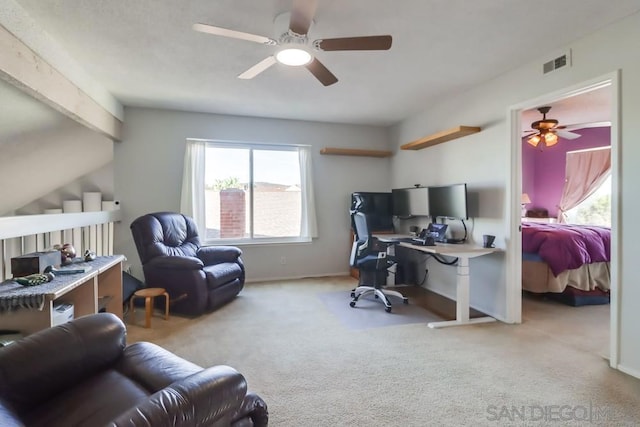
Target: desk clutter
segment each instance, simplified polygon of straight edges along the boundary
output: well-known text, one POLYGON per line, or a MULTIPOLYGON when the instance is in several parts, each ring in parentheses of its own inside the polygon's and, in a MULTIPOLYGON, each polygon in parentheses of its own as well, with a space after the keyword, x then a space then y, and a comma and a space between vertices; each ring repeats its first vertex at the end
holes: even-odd
POLYGON ((104 311, 109 312, 121 318, 123 314, 122 285, 122 263, 125 259, 123 255, 114 255, 110 256, 100 256, 89 263, 83 261, 71 266, 61 268, 87 269, 85 273, 59 274, 50 281, 36 286, 24 286, 11 279, 0 282, 0 324, 4 330, 16 331, 26 336, 76 318, 104 311))
POLYGON ((431 246, 437 243, 463 243, 467 241, 467 228, 464 221, 469 217, 467 206, 467 194, 466 183, 448 186, 434 187, 424 187, 417 185, 412 188, 394 189, 390 192, 354 192, 351 196, 351 202, 350 213, 361 212, 366 215, 370 229, 373 233, 388 232, 397 233, 402 229, 409 227, 415 233, 419 228, 411 223, 427 220, 431 222, 417 234, 414 245, 431 246))

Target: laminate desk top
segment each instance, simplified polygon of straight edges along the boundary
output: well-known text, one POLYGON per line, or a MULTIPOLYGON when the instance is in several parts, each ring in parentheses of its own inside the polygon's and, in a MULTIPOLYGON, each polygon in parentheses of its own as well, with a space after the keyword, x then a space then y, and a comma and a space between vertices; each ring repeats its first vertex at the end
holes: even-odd
POLYGON ((381 241, 389 243, 396 242, 398 245, 412 249, 428 253, 470 258, 472 258, 500 251, 498 248, 485 248, 476 244, 468 243, 455 244, 453 243, 437 243, 432 246, 417 245, 403 240, 412 237, 408 235, 394 234, 387 234, 383 235, 373 235, 381 241))

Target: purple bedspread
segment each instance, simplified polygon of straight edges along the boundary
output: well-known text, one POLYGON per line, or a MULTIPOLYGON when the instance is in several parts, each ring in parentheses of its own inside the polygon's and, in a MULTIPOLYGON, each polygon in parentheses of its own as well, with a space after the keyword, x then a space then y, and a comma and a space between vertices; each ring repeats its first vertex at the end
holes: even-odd
POLYGON ((589 263, 610 261, 610 239, 611 231, 609 227, 559 224, 522 223, 522 252, 538 254, 548 265, 555 276, 568 269, 574 269, 589 263))

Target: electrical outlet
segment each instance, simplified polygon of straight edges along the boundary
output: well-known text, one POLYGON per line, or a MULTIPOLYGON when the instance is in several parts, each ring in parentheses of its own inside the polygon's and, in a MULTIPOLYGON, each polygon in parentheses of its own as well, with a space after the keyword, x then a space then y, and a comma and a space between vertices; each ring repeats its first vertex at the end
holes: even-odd
POLYGON ((280 264, 283 265, 287 264, 286 263, 286 258, 285 256, 281 256, 280 260, 280 264))

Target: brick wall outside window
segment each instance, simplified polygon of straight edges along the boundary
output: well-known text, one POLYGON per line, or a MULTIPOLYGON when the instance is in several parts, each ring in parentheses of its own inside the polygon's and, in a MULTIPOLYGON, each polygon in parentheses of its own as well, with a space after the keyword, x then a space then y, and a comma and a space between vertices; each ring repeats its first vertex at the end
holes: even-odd
POLYGON ((245 236, 246 214, 245 191, 240 189, 230 189, 220 191, 220 238, 241 238, 245 236))

